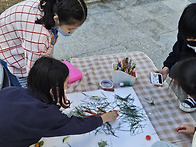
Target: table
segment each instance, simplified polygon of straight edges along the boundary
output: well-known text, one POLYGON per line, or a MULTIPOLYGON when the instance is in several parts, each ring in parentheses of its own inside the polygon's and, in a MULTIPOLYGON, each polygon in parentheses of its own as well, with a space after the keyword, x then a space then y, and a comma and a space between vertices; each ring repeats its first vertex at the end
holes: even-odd
POLYGON ((166 82, 163 87, 155 87, 150 83, 149 78, 149 72, 157 69, 151 59, 145 54, 143 52, 135 51, 134 52, 124 53, 111 55, 95 56, 83 58, 72 58, 71 63, 83 73, 83 79, 79 82, 72 83, 67 90, 68 93, 73 92, 77 92, 90 91, 99 89, 99 81, 103 79, 112 79, 112 63, 117 62, 117 58, 122 59, 125 57, 131 58, 136 61, 136 65, 137 79, 133 87, 150 120, 158 135, 160 139, 164 141, 168 141, 177 145, 185 147, 190 147, 191 145, 192 138, 183 134, 177 133, 175 130, 176 127, 184 123, 189 124, 195 124, 195 122, 189 114, 181 111, 178 106, 178 99, 170 88, 166 82), (155 106, 149 105, 144 99, 148 99, 153 98, 155 101, 155 106))

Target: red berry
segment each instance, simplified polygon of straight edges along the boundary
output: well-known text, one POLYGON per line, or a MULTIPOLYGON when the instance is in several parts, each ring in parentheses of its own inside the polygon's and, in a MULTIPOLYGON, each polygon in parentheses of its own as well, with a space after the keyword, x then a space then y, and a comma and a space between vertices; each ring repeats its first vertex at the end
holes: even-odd
POLYGON ((151 140, 151 136, 150 135, 146 135, 146 140, 151 140))

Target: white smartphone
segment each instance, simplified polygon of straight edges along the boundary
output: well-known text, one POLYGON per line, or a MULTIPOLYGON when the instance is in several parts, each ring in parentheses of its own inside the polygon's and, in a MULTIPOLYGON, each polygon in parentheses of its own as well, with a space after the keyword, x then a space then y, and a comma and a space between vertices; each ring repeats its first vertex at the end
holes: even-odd
POLYGON ((159 73, 151 72, 150 75, 150 82, 155 85, 163 85, 163 78, 161 73, 159 73))

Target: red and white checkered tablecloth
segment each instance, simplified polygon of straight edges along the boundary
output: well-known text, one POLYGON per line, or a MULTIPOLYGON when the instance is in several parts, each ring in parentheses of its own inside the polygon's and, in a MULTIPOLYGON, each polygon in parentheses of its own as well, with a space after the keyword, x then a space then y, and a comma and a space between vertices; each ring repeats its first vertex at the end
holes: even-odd
POLYGON ((120 61, 125 57, 132 58, 130 59, 136 60, 136 67, 137 79, 133 87, 148 116, 158 135, 160 139, 164 141, 168 141, 177 145, 185 147, 190 147, 191 145, 192 138, 183 134, 177 133, 175 130, 176 127, 182 124, 195 124, 195 122, 189 114, 181 111, 178 107, 178 100, 174 93, 169 87, 166 82, 163 87, 155 87, 150 83, 149 76, 150 72, 156 69, 155 65, 153 63, 149 57, 142 52, 136 51, 134 52, 125 53, 119 54, 87 57, 85 58, 75 58, 71 60, 71 63, 83 73, 83 77, 81 81, 72 83, 66 92, 77 92, 90 91, 99 89, 99 84, 100 80, 105 79, 112 79, 112 63, 116 63, 118 57, 120 61), (155 106, 149 104, 143 99, 148 99, 152 99, 151 98, 155 100, 155 106))

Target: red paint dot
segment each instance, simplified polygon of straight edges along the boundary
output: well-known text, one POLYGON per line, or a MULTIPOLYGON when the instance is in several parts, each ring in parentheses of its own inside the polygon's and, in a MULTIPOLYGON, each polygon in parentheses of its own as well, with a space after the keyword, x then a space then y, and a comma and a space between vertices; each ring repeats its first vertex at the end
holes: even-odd
POLYGON ((151 136, 150 135, 146 135, 146 140, 151 140, 151 136))

